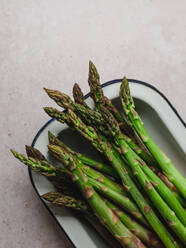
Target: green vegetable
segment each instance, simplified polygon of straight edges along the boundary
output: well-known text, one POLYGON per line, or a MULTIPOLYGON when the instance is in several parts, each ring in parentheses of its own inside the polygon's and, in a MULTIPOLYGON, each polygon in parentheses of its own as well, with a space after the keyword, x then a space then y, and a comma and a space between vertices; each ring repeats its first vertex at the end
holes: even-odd
POLYGON ((168 178, 177 188, 181 193, 186 200, 186 182, 184 177, 180 174, 171 161, 161 150, 155 143, 146 130, 142 121, 138 114, 135 110, 135 107, 133 99, 130 93, 129 85, 127 79, 124 77, 123 81, 121 85, 120 94, 121 101, 122 103, 123 109, 131 124, 135 129, 138 134, 146 146, 152 154, 157 161, 164 173, 168 178))

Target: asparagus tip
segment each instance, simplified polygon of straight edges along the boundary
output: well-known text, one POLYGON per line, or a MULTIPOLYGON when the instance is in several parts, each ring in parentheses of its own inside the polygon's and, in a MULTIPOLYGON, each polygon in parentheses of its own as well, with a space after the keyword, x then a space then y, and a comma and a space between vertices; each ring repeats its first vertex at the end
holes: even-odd
POLYGON ((52 107, 43 107, 44 111, 50 116, 53 117, 53 114, 57 112, 58 112, 58 110, 52 107))
POLYGON ((95 66, 91 60, 89 62, 89 80, 88 78, 89 84, 93 78, 97 78, 95 79, 99 80, 99 75, 97 70, 95 66))
POLYGON ((16 158, 18 154, 14 149, 10 149, 11 152, 16 158))
POLYGON ((73 96, 76 103, 81 103, 82 104, 84 100, 83 95, 83 93, 80 87, 76 82, 73 87, 73 96))
POLYGON ((43 108, 46 113, 50 112, 51 108, 49 107, 43 107, 43 108))
POLYGON ((28 157, 31 157, 37 160, 46 160, 46 159, 42 153, 37 149, 31 146, 25 145, 26 152, 28 157))
POLYGON ((31 158, 31 153, 32 147, 27 145, 25 145, 25 149, 28 157, 29 155, 31 158))
POLYGON ((55 154, 61 154, 62 148, 56 145, 50 144, 49 143, 48 148, 49 150, 55 154))
POLYGON ((62 196, 62 194, 58 192, 50 192, 46 193, 40 196, 43 198, 43 199, 48 201, 51 202, 55 201, 56 199, 62 196))
POLYGON ((43 89, 46 93, 48 90, 48 89, 44 87, 43 88, 43 89))
POLYGON ((73 88, 73 89, 76 88, 80 88, 79 84, 78 83, 74 83, 73 88))
POLYGON ((54 138, 55 138, 54 134, 50 131, 48 131, 48 136, 49 142, 54 138))

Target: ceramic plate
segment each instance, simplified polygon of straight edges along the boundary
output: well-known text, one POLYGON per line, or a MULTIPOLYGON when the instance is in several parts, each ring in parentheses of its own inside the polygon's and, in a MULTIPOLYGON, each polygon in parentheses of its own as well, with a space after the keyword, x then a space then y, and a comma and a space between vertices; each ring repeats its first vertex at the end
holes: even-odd
MULTIPOLYGON (((131 93, 134 98, 136 104, 136 108, 141 117, 144 122, 145 126, 155 141, 173 161, 179 171, 186 176, 186 172, 185 168, 186 162, 186 135, 185 124, 174 108, 164 95, 151 85, 137 80, 129 80, 130 83, 131 93)), ((84 247, 93 248, 100 247, 104 248, 108 247, 93 229, 91 229, 87 223, 77 219, 68 209, 53 207, 41 199, 43 203, 61 228, 70 241, 73 247, 78 247, 76 248, 84 247)), ((71 130, 64 124, 59 123, 55 120, 51 119, 39 131, 33 141, 32 145, 41 151, 46 156, 48 160, 52 162, 53 160, 48 153, 47 144, 48 146, 48 130, 58 136, 68 145, 75 150, 91 156, 94 158, 102 160, 98 153, 91 146, 85 139, 71 130)), ((118 109, 122 111, 122 109, 119 98, 119 91, 121 80, 113 80, 102 85, 104 93, 108 98, 113 100, 113 102, 118 109)), ((29 170, 31 182, 36 192, 39 196, 50 191, 54 190, 50 182, 49 182, 42 176, 29 170)), ((90 107, 94 105, 88 93, 85 98, 90 107)))

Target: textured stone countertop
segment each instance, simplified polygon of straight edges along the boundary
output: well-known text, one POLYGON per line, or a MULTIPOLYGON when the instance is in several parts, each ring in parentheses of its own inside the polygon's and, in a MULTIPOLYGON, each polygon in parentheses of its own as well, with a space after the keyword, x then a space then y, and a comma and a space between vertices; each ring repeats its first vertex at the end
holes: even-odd
POLYGON ((89 58, 95 63, 100 73, 102 82, 126 76, 151 83, 166 95, 186 122, 186 5, 186 1, 172 1, 168 0, 162 1, 139 0, 133 1, 120 0, 116 1, 101 0, 89 1, 81 0, 77 1, 45 0, 9 0, 0 0, 0 112, 1 116, 0 125, 1 138, 0 159, 1 170, 0 175, 0 246, 4 248, 23 248, 27 247, 38 248, 57 248, 62 247, 66 248, 70 246, 59 227, 55 223, 36 195, 29 180, 27 169, 14 159, 8 150, 15 147, 17 151, 24 153, 24 144, 31 144, 33 137, 39 129, 49 118, 43 111, 41 107, 53 104, 42 90, 43 87, 58 89, 70 94, 73 83, 78 82, 86 94, 88 90, 87 78, 89 58))

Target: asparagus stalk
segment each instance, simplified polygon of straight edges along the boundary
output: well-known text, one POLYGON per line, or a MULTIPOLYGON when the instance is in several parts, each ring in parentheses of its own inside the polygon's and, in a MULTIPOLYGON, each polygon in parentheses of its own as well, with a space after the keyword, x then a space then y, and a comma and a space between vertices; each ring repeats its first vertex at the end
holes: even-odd
MULTIPOLYGON (((138 209, 132 201, 126 196, 126 192, 121 188, 121 186, 111 180, 100 173, 86 166, 82 166, 82 169, 85 174, 89 177, 91 185, 99 192, 108 197, 112 200, 117 203, 133 215, 133 216, 144 224, 146 224, 146 223, 142 217, 138 209)), ((69 177, 68 172, 64 169, 60 167, 56 167, 57 171, 53 173, 58 175, 61 173, 60 179, 59 181, 59 176, 55 179, 56 178, 52 177, 52 182, 55 182, 53 183, 59 182, 57 185, 59 190, 59 187, 63 193, 66 193, 72 195, 77 194, 77 193, 74 189, 70 192, 69 193, 69 189, 71 186, 71 181, 69 177), (60 181, 62 186, 61 188, 60 186, 60 181)), ((60 147, 58 146, 53 145, 49 145, 49 149, 57 159, 65 164, 67 163, 68 165, 68 161, 72 155, 71 155, 66 151, 60 147)), ((43 157, 46 160, 42 154, 36 149, 32 147, 27 146, 26 149, 27 150, 27 154, 32 155, 32 157, 39 161, 40 157, 43 161, 43 157)), ((44 165, 45 166, 40 169, 44 169, 48 171, 47 167, 51 167, 49 163, 46 161, 44 165)), ((49 175, 49 180, 51 180, 51 178, 49 175)), ((53 166, 53 171, 55 167, 53 166)))
MULTIPOLYGON (((60 140, 49 131, 48 133, 49 141, 50 144, 58 145, 60 146, 72 154, 75 154, 83 163, 92 167, 101 172, 103 172, 110 176, 111 176, 117 180, 118 180, 118 175, 112 167, 106 164, 101 163, 86 156, 82 154, 76 152, 71 149, 67 146, 60 140)), ((184 207, 184 202, 176 192, 174 194, 175 196, 182 204, 184 207)), ((130 168, 127 168, 129 173, 130 173, 130 176, 133 176, 130 171, 130 168)), ((115 147, 117 148, 116 145, 115 147)), ((153 170, 155 171, 154 168, 153 170)), ((166 176, 165 179, 166 181, 166 176)), ((170 183, 169 180, 168 182, 170 183)), ((126 160, 125 162, 127 162, 126 160)), ((109 186, 108 184, 107 186, 109 186)))
MULTIPOLYGON (((88 176, 93 178, 96 180, 100 181, 105 184, 105 185, 118 192, 126 195, 126 193, 119 184, 113 181, 99 172, 90 167, 87 166, 83 164, 83 168, 85 172, 88 176)), ((76 156, 82 163, 83 161, 79 157, 79 156, 73 153, 69 153, 69 150, 65 149, 67 146, 63 143, 65 146, 65 147, 60 146, 51 144, 48 146, 49 149, 52 153, 59 161, 64 162, 65 160, 66 153, 68 153, 69 156, 76 156)))
POLYGON ((48 133, 49 143, 52 144, 60 146, 66 150, 70 153, 75 155, 85 164, 90 166, 95 169, 117 179, 118 179, 118 175, 117 174, 113 169, 112 167, 108 165, 97 161, 82 154, 74 151, 67 146, 60 140, 49 131, 48 133))
MULTIPOLYGON (((83 106, 76 103, 74 103, 70 97, 64 93, 61 93, 60 91, 48 89, 44 88, 49 97, 55 101, 59 106, 65 109, 70 109, 76 112, 77 106, 83 106)), ((94 119, 96 114, 97 114, 99 119, 99 112, 98 115, 96 111, 94 111, 94 117, 94 118, 91 118, 92 115, 90 115, 90 118, 86 118, 82 113, 81 117, 82 117, 84 122, 88 125, 92 125, 92 122, 94 122, 94 119)), ((101 125, 100 124, 98 128, 107 135, 109 134, 105 128, 101 125)), ((86 112, 93 111, 93 110, 89 109, 91 108, 83 107, 83 110, 88 111, 86 112)))
MULTIPOLYGON (((51 181, 55 183, 63 183, 63 182, 69 186, 71 185, 71 182, 70 177, 67 170, 59 166, 54 166, 48 162, 41 152, 35 148, 30 146, 26 146, 26 150, 28 158, 34 159, 35 164, 32 167, 27 160, 29 160, 23 155, 19 157, 22 163, 23 161, 23 156, 24 158, 25 164, 29 165, 32 170, 39 172, 47 177, 51 181), (37 165, 37 170, 35 170, 36 165, 37 161, 39 162, 37 165), (55 176, 51 176, 52 172, 53 169, 54 175, 55 176), (50 175, 48 172, 50 168, 50 175), (40 163, 43 162, 45 163, 40 163)), ((119 193, 119 194, 127 196, 126 192, 123 189, 118 183, 116 183, 99 172, 85 165, 82 168, 86 175, 93 178, 94 179, 101 182, 106 186, 119 193)), ((53 154, 60 162, 64 163, 69 160, 70 157, 75 155, 77 154, 73 153, 71 149, 63 143, 64 147, 60 147, 56 145, 49 145, 49 150, 54 153, 53 154), (68 149, 68 147, 70 149, 70 153, 68 149)), ((133 203, 131 201, 130 205, 131 203, 132 208, 135 208, 133 203)), ((54 136, 50 136, 54 138, 56 137, 54 136)), ((78 159, 80 158, 77 155, 78 159)), ((58 139, 56 138, 59 141, 58 139)))
MULTIPOLYGON (((99 192, 108 197, 112 200, 117 203, 133 215, 133 216, 144 224, 147 224, 135 204, 126 196, 126 192, 116 183, 115 183, 100 173, 82 164, 80 164, 83 172, 87 175, 92 186, 99 192)), ((44 164, 38 159, 44 157, 38 150, 32 147, 27 146, 26 149, 28 154, 33 156, 34 160, 35 167, 32 164, 33 171, 37 164, 37 168, 38 168, 37 172, 41 172, 45 171, 48 173, 49 168, 51 173, 53 168, 53 174, 58 176, 54 177, 48 176, 50 181, 52 178, 52 183, 58 182, 58 188, 60 188, 60 182, 62 186, 62 192, 73 196, 78 194, 74 187, 71 185, 71 181, 67 170, 60 167, 56 167, 43 160, 41 160, 45 162, 44 164), (69 188, 74 189, 69 193, 69 188)), ((57 159, 67 166, 68 166, 69 160, 74 158, 72 154, 71 154, 63 148, 55 145, 49 145, 48 148, 57 159)), ((25 164, 29 165, 28 159, 24 158, 25 164)), ((17 159, 18 158, 23 162, 22 157, 17 155, 17 159)), ((44 175, 47 176, 46 172, 44 175)))
MULTIPOLYGON (((180 196, 177 191, 176 187, 168 180, 169 179, 158 170, 160 170, 158 164, 155 159, 151 156, 147 152, 143 150, 130 139, 127 135, 123 134, 125 140, 130 147, 131 148, 145 161, 158 176, 170 189, 175 191, 174 195, 177 199, 182 205, 182 206, 186 206, 184 201, 180 196)), ((88 110, 80 105, 75 105, 76 112, 78 112, 83 118, 85 120, 89 119, 92 120, 91 124, 93 124, 98 127, 104 127, 104 130, 99 128, 98 129, 108 136, 110 136, 110 132, 108 135, 108 130, 105 131, 106 128, 104 124, 104 121, 100 113, 90 109, 88 110)), ((103 170, 106 174, 113 176, 114 175, 114 178, 118 178, 115 176, 113 172, 112 168, 109 167, 109 170, 111 170, 111 173, 103 170)), ((90 159, 89 158, 85 158, 83 162, 89 161, 91 163, 86 163, 91 166, 92 162, 88 160, 90 159)), ((106 165, 105 168, 103 169, 106 169, 106 165)), ((102 168, 99 169, 102 170, 102 168)))
POLYGON ((183 196, 179 194, 179 192, 175 186, 175 185, 172 184, 165 175, 161 172, 156 171, 155 169, 155 172, 153 168, 151 168, 157 175, 167 186, 172 192, 177 199, 184 208, 186 207, 186 200, 182 197, 183 196))
MULTIPOLYGON (((141 167, 144 172, 147 176, 153 185, 172 210, 173 210, 181 222, 186 226, 186 213, 179 200, 178 194, 176 195, 172 192, 162 180, 151 170, 143 160, 128 147, 129 150, 134 157, 141 165, 141 167)), ((161 175, 161 173, 157 173, 160 175, 161 175)))
POLYGON ((155 237, 153 233, 149 231, 144 227, 139 224, 124 212, 111 202, 106 199, 104 199, 104 200, 108 207, 112 209, 112 210, 120 219, 129 229, 129 230, 142 240, 143 242, 151 247, 155 247, 159 248, 163 246, 162 245, 159 240, 155 237))
MULTIPOLYGON (((161 247, 161 245, 157 237, 151 232, 139 224, 133 219, 130 217, 124 212, 117 207, 117 206, 105 199, 104 200, 105 202, 110 209, 115 213, 131 232, 132 232, 145 243, 152 246, 153 247, 161 247)), ((52 203, 59 206, 65 206, 69 208, 72 208, 85 213, 87 216, 87 212, 88 210, 90 216, 90 210, 87 205, 83 200, 76 199, 71 195, 64 195, 58 192, 51 192, 43 195, 42 198, 52 203)), ((40 151, 35 148, 28 146, 26 146, 27 155, 30 156, 38 161, 41 159, 46 161, 46 158, 42 155, 40 151)), ((104 182, 104 176, 102 176, 99 172, 96 176, 92 173, 88 175, 92 175, 94 179, 100 179, 98 181, 104 182)), ((68 175, 67 176, 67 180, 65 177, 65 183, 67 182, 66 188, 67 187, 69 187, 69 192, 71 187, 69 184, 70 179, 68 175)), ((122 197, 123 192, 119 185, 115 184, 116 187, 114 189, 118 190, 122 197)), ((64 157, 60 157, 63 162, 65 157, 68 157, 66 153, 66 156, 64 151, 64 157)), ((99 183, 97 187, 101 186, 105 191, 106 187, 103 184, 100 186, 99 183)), ((91 168, 85 166, 85 171, 90 169, 91 171, 91 168)), ((94 183, 91 185, 96 184, 96 180, 93 179, 94 183)), ((61 181, 62 185, 64 185, 63 178, 61 181)), ((45 167, 49 166, 46 162, 45 167)), ((62 155, 62 154, 58 152, 58 154, 62 155)), ((78 195, 76 194, 78 193, 74 194, 72 195, 78 195)), ((95 218, 92 216, 91 214, 92 218, 95 218)), ((60 168, 63 170, 65 169, 60 168)), ((59 169, 59 167, 56 168, 59 169)), ((56 180, 58 180, 57 177, 56 180)), ((68 160, 67 163, 68 165, 68 160)), ((54 180, 55 182, 55 177, 54 180)))
MULTIPOLYGON (((129 152, 133 158, 137 160, 141 166, 141 168, 144 172, 148 178, 157 190, 161 196, 175 213, 182 223, 186 226, 186 214, 184 209, 180 203, 179 200, 178 195, 173 194, 171 191, 163 182, 147 165, 130 147, 127 143, 125 137, 121 132, 119 125, 115 119, 112 115, 105 107, 101 107, 102 113, 103 117, 104 115, 106 125, 110 127, 109 128, 111 132, 115 137, 116 134, 119 138, 120 136, 120 141, 117 141, 117 139, 115 139, 119 148, 121 145, 121 139, 124 144, 125 148, 128 149, 129 152)), ((122 148, 121 151, 122 151, 124 156, 126 157, 124 152, 122 148)), ((156 172, 160 175, 162 174, 158 172, 156 172)), ((154 171, 156 171, 155 168, 154 171)))
MULTIPOLYGON (((87 177, 88 175, 89 181, 89 182, 95 189, 97 191, 110 199, 121 206, 124 209, 132 215, 137 219, 144 224, 146 224, 146 222, 144 218, 139 211, 139 210, 136 206, 126 195, 123 190, 121 190, 120 186, 116 184, 112 183, 112 181, 101 175, 94 170, 89 167, 89 168, 85 167, 82 162, 80 164, 81 168, 84 174, 85 173, 87 177)), ((67 166, 68 162, 65 158, 67 152, 63 149, 61 149, 61 147, 53 145, 49 145, 48 148, 57 159, 62 162, 67 166)))
POLYGON ((151 170, 163 181, 172 192, 177 199, 180 203, 183 206, 181 207, 186 207, 186 201, 182 196, 173 183, 169 181, 167 177, 161 172, 156 170, 152 167, 151 166, 151 170))
MULTIPOLYGON (((90 61, 89 62, 89 72, 88 81, 90 88, 90 94, 94 102, 97 109, 100 110, 100 104, 103 105, 113 114, 120 124, 122 129, 123 129, 128 136, 141 146, 143 146, 142 143, 134 131, 124 118, 122 116, 109 99, 105 96, 104 96, 102 88, 100 82, 100 78, 97 70, 94 64, 90 61)), ((144 147, 141 148, 144 150, 144 147)))
POLYGON ((99 219, 101 223, 103 223, 107 228, 120 243, 123 247, 127 247, 134 248, 138 245, 140 247, 145 247, 140 240, 129 231, 123 224, 119 219, 107 206, 104 202, 94 190, 85 174, 83 172, 81 168, 81 162, 71 157, 69 160, 69 165, 66 164, 67 167, 71 172, 73 176, 72 178, 73 180, 76 184, 93 211, 99 219))
MULTIPOLYGON (((115 205, 108 200, 103 198, 102 198, 108 207, 118 216, 121 221, 128 229, 145 243, 150 246, 159 248, 162 247, 159 240, 157 238, 154 234, 139 224, 120 209, 115 205)), ((51 192, 43 195, 42 198, 58 206, 63 206, 77 210, 82 212, 86 219, 86 215, 91 216, 92 221, 92 217, 97 223, 98 221, 91 211, 87 204, 82 200, 78 200, 73 197, 63 195, 57 192, 51 192)), ((94 228, 97 230, 97 227, 94 228)), ((108 242, 109 244, 112 242, 108 242)))
MULTIPOLYGON (((134 174, 152 201, 154 205, 158 210, 168 225, 177 235, 184 244, 186 244, 186 229, 184 226, 172 210, 156 191, 155 186, 163 195, 172 207, 174 207, 174 210, 178 210, 177 213, 180 217, 185 218, 184 209, 182 215, 178 212, 182 210, 181 204, 178 209, 177 206, 174 202, 177 198, 173 199, 174 195, 172 193, 166 186, 141 159, 133 152, 125 141, 119 127, 118 123, 112 115, 106 108, 102 106, 101 108, 102 114, 105 119, 105 122, 109 129, 115 139, 117 145, 120 147, 123 154, 127 160, 132 169, 134 174), (144 172, 144 170, 152 180, 156 179, 152 186, 151 182, 144 172)), ((178 205, 180 203, 177 201, 178 205)))
MULTIPOLYGON (((73 102, 71 98, 67 95, 57 90, 48 89, 44 88, 44 89, 50 98, 54 100, 59 106, 67 110, 68 109, 70 109, 75 112, 78 112, 78 109, 82 107, 82 111, 80 113, 81 117, 87 125, 92 125, 93 123, 97 125, 100 121, 99 118, 101 117, 100 113, 97 112, 89 108, 79 104, 73 102), (89 117, 89 118, 86 117, 90 116, 89 117)), ((101 122, 99 125, 102 131, 106 132, 106 130, 101 126, 101 122)))
MULTIPOLYGON (((72 124, 75 129, 81 133, 84 137, 88 139, 97 150, 104 154, 111 163, 119 175, 123 183, 123 185, 128 191, 131 195, 134 200, 154 230, 158 235, 164 244, 167 248, 174 247, 180 247, 177 243, 166 229, 162 223, 158 218, 153 210, 149 204, 140 192, 127 173, 123 166, 114 153, 114 151, 108 143, 103 142, 92 127, 87 126, 70 110, 68 110, 68 114, 72 124)), ((61 115, 59 111, 57 112, 51 108, 43 108, 46 112, 50 113, 50 116, 53 116, 52 112, 54 111, 55 117, 57 120, 61 121, 61 115)))
MULTIPOLYGON (((90 122, 89 124, 96 126, 102 132, 108 136, 110 136, 110 133, 109 133, 107 128, 104 123, 104 120, 101 114, 101 113, 98 112, 90 109, 86 109, 84 106, 77 104, 74 105, 74 109, 82 118, 83 116, 83 120, 90 120, 90 122), (101 126, 101 130, 100 128, 101 126)), ((147 152, 142 149, 130 138, 125 134, 123 134, 125 137, 126 141, 131 148, 140 156, 150 165, 156 168, 158 168, 158 164, 154 158, 147 152)))
POLYGON ((40 159, 42 154, 38 155, 40 153, 37 149, 27 146, 26 150, 29 155, 32 153, 33 157, 28 157, 28 158, 22 154, 17 153, 16 151, 12 150, 11 151, 15 157, 21 161, 24 164, 31 168, 33 171, 38 172, 44 176, 54 185, 56 189, 64 194, 67 194, 72 196, 76 195, 80 198, 82 197, 78 195, 77 189, 71 182, 71 178, 68 171, 60 166, 55 166, 51 164, 46 160, 42 159, 41 161, 40 159))
MULTIPOLYGON (((56 90, 47 89, 45 88, 46 93, 61 107, 65 108, 66 109, 70 109, 74 111, 80 115, 83 119, 84 122, 89 125, 93 125, 107 136, 109 136, 110 135, 104 124, 104 121, 100 113, 91 109, 87 106, 85 102, 83 106, 79 104, 74 103, 69 96, 56 90)), ((142 149, 137 145, 135 143, 132 139, 126 136, 125 136, 128 143, 132 149, 133 149, 150 165, 157 167, 157 163, 156 162, 147 152, 142 149)), ((111 101, 110 104, 112 104, 111 101)), ((113 112, 116 113, 116 111, 113 112)), ((126 132, 126 127, 125 130, 126 132)))
MULTIPOLYGON (((112 167, 108 166, 105 164, 96 161, 85 156, 79 153, 77 153, 81 161, 88 165, 92 166, 94 169, 95 167, 99 170, 115 178, 119 177, 118 176, 112 167)), ((137 152, 137 154, 140 154, 142 158, 146 158, 144 160, 148 163, 157 167, 156 165, 149 155, 138 147, 130 138, 123 134, 125 140, 133 150, 137 152)), ((182 215, 183 217, 183 208, 180 212, 180 203, 184 208, 186 204, 184 200, 180 197, 178 193, 174 192, 174 197, 171 201, 178 210, 177 211, 181 214, 178 214, 178 216, 182 215), (177 200, 173 201, 176 197, 177 200)), ((175 190, 176 188, 168 179, 167 177, 160 172, 155 170, 152 166, 151 168, 160 178, 168 187, 175 190)), ((55 143, 61 146, 65 146, 63 143, 51 134, 49 134, 49 140, 51 140, 51 142, 55 143)), ((96 114, 99 118, 100 119, 96 119, 102 123, 104 122, 104 121, 100 113, 96 114)), ((92 119, 97 117, 93 115, 93 110, 88 111, 91 117, 92 115, 92 119)), ((78 108, 78 106, 76 106, 78 111, 81 111, 82 107, 78 108)), ((162 183, 161 183, 158 179, 158 182, 160 182, 160 188, 162 183)), ((156 179, 155 177, 154 181, 157 181, 157 177, 156 179)), ((87 116, 84 118, 86 119, 89 117, 87 116)), ((84 111, 85 115, 86 111, 84 111)), ((139 156, 138 159, 140 159, 139 156)))
POLYGON ((127 79, 124 77, 123 81, 121 85, 120 94, 121 101, 122 103, 123 109, 130 122, 131 123, 146 146, 152 154, 159 164, 164 173, 168 178, 179 190, 185 199, 186 199, 186 183, 185 179, 181 174, 175 167, 172 162, 161 150, 155 143, 146 130, 142 121, 138 114, 135 110, 135 107, 133 99, 130 93, 129 85, 127 79))
MULTIPOLYGON (((117 240, 121 243, 122 247, 127 247, 136 248, 135 243, 139 244, 139 247, 145 247, 138 238, 133 235, 121 222, 118 218, 106 205, 101 199, 98 194, 94 191, 91 185, 89 184, 88 179, 78 165, 79 161, 72 160, 72 157, 68 157, 68 154, 66 154, 66 160, 70 160, 67 167, 70 170, 69 175, 71 175, 71 179, 76 183, 80 191, 87 201, 91 207, 94 212, 100 220, 104 224, 117 240)), ((50 175, 57 176, 60 174, 55 171, 55 167, 51 165, 45 161, 39 161, 35 159, 31 158, 27 158, 23 155, 11 150, 15 157, 25 164, 29 165, 35 170, 39 172, 48 172, 44 175, 50 175)))
MULTIPOLYGON (((57 191, 67 195, 74 196, 74 195, 79 198, 82 196, 78 193, 77 188, 72 185, 70 176, 67 170, 61 167, 52 165, 48 162, 42 153, 37 149, 31 146, 26 146, 26 151, 28 158, 35 159, 35 163, 33 167, 31 163, 29 165, 28 161, 26 164, 27 157, 24 157, 25 164, 29 166, 32 170, 38 172, 45 176, 54 186, 57 190, 57 191), (44 165, 43 163, 39 163, 37 166, 37 171, 35 169, 35 165, 37 162, 44 161, 44 165), (52 171, 52 169, 54 173, 51 177, 52 171), (49 168, 50 169, 50 173, 48 173, 49 168)), ((18 160, 20 157, 20 161, 23 162, 21 158, 25 155, 19 156, 17 155, 18 160)))
POLYGON ((119 248, 121 247, 117 240, 113 237, 105 227, 99 223, 99 221, 95 215, 93 215, 93 214, 88 206, 85 201, 81 200, 81 201, 73 197, 64 195, 57 192, 51 192, 43 195, 42 194, 42 198, 48 201, 57 206, 62 207, 62 206, 75 210, 76 212, 80 212, 82 215, 88 222, 97 232, 107 243, 110 246, 114 248, 119 248))

